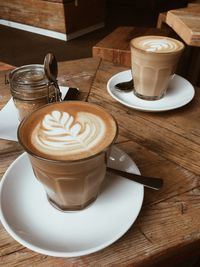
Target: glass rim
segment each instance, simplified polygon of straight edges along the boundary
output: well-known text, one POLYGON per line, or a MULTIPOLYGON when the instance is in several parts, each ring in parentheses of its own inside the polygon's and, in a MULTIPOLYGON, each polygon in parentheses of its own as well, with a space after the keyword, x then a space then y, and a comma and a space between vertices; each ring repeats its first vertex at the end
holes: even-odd
POLYGON ((35 158, 45 161, 55 163, 74 163, 83 162, 89 160, 98 156, 101 154, 106 152, 115 142, 117 138, 118 134, 119 131, 117 122, 113 115, 109 113, 104 109, 102 107, 92 103, 83 101, 67 101, 68 103, 71 102, 71 103, 78 102, 88 103, 88 104, 97 106, 98 108, 102 109, 111 116, 114 122, 116 127, 116 131, 111 143, 105 147, 104 148, 104 149, 90 156, 78 159, 73 160, 57 159, 51 159, 44 156, 38 155, 32 151, 22 142, 20 134, 20 130, 28 118, 30 116, 34 113, 41 109, 42 109, 47 106, 57 104, 55 103, 59 103, 61 104, 65 102, 63 101, 61 102, 59 102, 49 103, 40 107, 32 112, 31 114, 24 118, 23 119, 20 123, 17 130, 17 136, 19 143, 28 154, 29 155, 35 158))
POLYGON ((166 54, 176 54, 180 53, 184 50, 185 46, 185 44, 183 42, 171 37, 158 35, 159 36, 153 35, 145 35, 143 36, 139 36, 134 38, 130 40, 130 47, 140 51, 144 53, 151 54, 155 54, 153 55, 160 54, 158 55, 163 54, 163 55, 166 54), (158 39, 167 39, 172 40, 180 44, 181 46, 178 50, 174 51, 159 52, 149 51, 143 49, 135 46, 134 43, 135 40, 138 39, 142 39, 146 37, 158 37, 158 39))
POLYGON ((27 64, 29 65, 24 65, 16 68, 12 70, 11 70, 8 76, 10 85, 11 85, 12 90, 18 91, 14 89, 12 85, 19 86, 17 87, 20 88, 21 91, 21 88, 26 86, 29 87, 29 86, 35 89, 40 89, 43 87, 47 86, 49 81, 48 80, 45 74, 44 67, 44 65, 40 64, 27 64), (44 74, 43 79, 39 80, 40 81, 30 82, 32 81, 25 83, 20 81, 16 81, 16 75, 21 72, 22 73, 25 71, 33 71, 38 69, 39 71, 43 71, 44 74))

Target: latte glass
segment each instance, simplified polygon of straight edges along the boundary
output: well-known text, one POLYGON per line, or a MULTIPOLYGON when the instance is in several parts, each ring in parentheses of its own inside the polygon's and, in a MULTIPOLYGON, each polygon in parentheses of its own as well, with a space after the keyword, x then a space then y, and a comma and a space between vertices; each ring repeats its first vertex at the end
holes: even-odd
POLYGON ((130 43, 131 49, 131 55, 132 73, 134 84, 134 92, 137 97, 147 100, 157 100, 163 97, 167 90, 170 80, 175 72, 177 64, 182 53, 185 45, 181 42, 175 39, 163 36, 143 36, 132 39, 130 43))
POLYGON ((79 101, 66 101, 68 102, 52 103, 38 109, 32 113, 21 122, 18 131, 18 138, 20 143, 28 153, 35 176, 41 182, 44 187, 47 197, 51 204, 61 210, 66 211, 80 210, 86 207, 96 199, 99 193, 105 177, 107 160, 111 147, 117 135, 117 124, 114 118, 102 108, 96 105, 79 101))

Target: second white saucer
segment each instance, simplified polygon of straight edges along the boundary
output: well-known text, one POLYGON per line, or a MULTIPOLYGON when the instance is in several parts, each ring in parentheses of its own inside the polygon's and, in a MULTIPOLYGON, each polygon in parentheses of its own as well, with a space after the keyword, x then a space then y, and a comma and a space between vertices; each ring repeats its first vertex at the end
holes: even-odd
POLYGON ((180 76, 175 74, 171 80, 167 92, 164 97, 158 100, 153 101, 145 100, 139 98, 135 96, 133 92, 124 92, 116 89, 115 85, 118 83, 130 80, 132 79, 131 69, 126 71, 123 71, 118 73, 110 78, 107 84, 107 88, 108 92, 114 99, 122 104, 131 108, 143 111, 150 112, 157 112, 166 111, 182 107, 188 103, 192 100, 195 94, 195 90, 191 83, 184 78, 180 76))

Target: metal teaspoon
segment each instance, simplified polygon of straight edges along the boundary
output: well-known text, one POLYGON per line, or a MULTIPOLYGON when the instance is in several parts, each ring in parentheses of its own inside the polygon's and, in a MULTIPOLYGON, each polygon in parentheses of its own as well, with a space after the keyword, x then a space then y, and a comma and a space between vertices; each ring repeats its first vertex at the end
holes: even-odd
POLYGON ((125 82, 121 82, 115 85, 115 87, 119 90, 124 91, 128 91, 126 92, 133 90, 134 84, 133 79, 130 80, 125 82))
POLYGON ((48 53, 45 57, 44 62, 44 68, 45 74, 47 77, 50 83, 54 85, 56 90, 56 101, 61 101, 61 93, 57 82, 58 68, 57 61, 55 57, 52 53, 48 53))
POLYGON ((107 171, 112 173, 116 175, 118 175, 124 177, 128 179, 144 185, 145 186, 152 189, 158 190, 162 188, 164 183, 163 181, 164 180, 160 178, 148 177, 131 173, 115 169, 108 167, 107 166, 107 171))

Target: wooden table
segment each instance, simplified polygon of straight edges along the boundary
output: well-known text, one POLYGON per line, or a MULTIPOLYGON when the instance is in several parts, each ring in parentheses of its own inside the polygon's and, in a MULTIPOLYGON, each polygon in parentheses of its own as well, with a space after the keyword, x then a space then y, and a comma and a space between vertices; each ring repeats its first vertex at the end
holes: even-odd
POLYGON ((196 4, 189 4, 188 7, 184 8, 174 9, 164 13, 160 13, 158 19, 157 24, 157 28, 161 29, 162 27, 163 29, 163 23, 166 24, 174 30, 182 39, 187 45, 191 46, 200 47, 200 3, 196 4))
MULTIPOLYGON (((113 75, 127 68, 102 60, 89 58, 75 61, 63 62, 59 64, 59 82, 64 85, 79 87, 81 91, 80 100, 86 100, 102 106, 115 116, 119 125, 119 135, 116 144, 131 156, 138 166, 143 175, 163 177, 165 185, 161 191, 155 191, 145 188, 145 197, 142 209, 137 220, 126 234, 113 244, 98 252, 86 256, 74 258, 56 258, 35 253, 16 242, 5 230, 1 224, 0 229, 0 265, 5 267, 16 266, 100 266, 132 266, 136 267, 153 266, 173 266, 173 264, 199 253, 200 249, 200 169, 200 125, 199 121, 200 111, 200 90, 196 90, 196 94, 194 100, 186 106, 179 109, 163 113, 146 113, 127 108, 114 100, 107 92, 106 85, 109 78, 113 75)), ((1 177, 8 167, 23 151, 18 142, 0 140, 0 171, 1 177)), ((8 68, 4 72, 1 64, 0 81, 0 109, 4 106, 10 97, 8 85, 4 85, 4 76, 8 68)))
POLYGON ((200 63, 199 65, 200 57, 200 3, 198 4, 189 4, 188 7, 172 10, 170 10, 166 13, 160 13, 158 18, 157 25, 157 29, 166 29, 166 25, 169 27, 185 42, 186 46, 183 62, 184 66, 182 69, 182 74, 195 85, 200 86, 200 63))
POLYGON ((185 43, 191 46, 200 47, 200 4, 192 4, 187 7, 188 8, 184 8, 173 10, 167 11, 166 22, 168 24, 185 42, 185 43))

